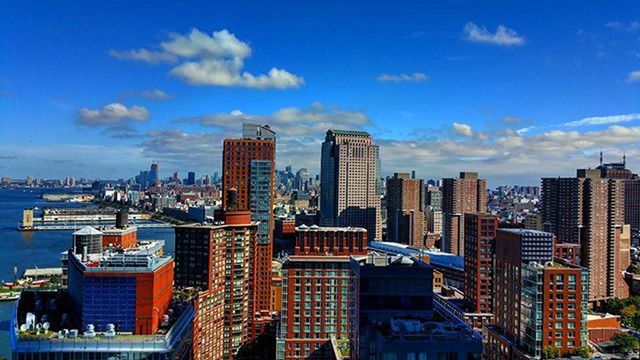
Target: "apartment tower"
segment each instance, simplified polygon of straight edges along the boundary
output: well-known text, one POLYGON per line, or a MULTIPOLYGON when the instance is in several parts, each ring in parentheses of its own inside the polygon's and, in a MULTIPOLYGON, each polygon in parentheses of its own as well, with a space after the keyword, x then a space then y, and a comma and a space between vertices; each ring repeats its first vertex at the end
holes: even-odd
POLYGON ((242 129, 242 139, 225 139, 223 153, 222 204, 225 209, 229 201, 227 195, 232 188, 236 190, 237 198, 237 211, 251 211, 251 221, 259 222, 257 233, 257 246, 255 256, 255 284, 254 299, 256 311, 267 310, 271 308, 270 300, 271 296, 271 267, 273 243, 273 231, 274 225, 273 212, 275 184, 275 167, 276 133, 267 126, 244 123, 242 129))
POLYGON ((464 214, 469 213, 484 213, 486 210, 486 179, 478 179, 478 173, 472 172, 461 172, 459 178, 447 178, 443 179, 442 197, 443 227, 443 241, 442 248, 445 252, 460 256, 464 256, 464 214))
POLYGON ((542 201, 541 209, 543 220, 557 236, 556 242, 560 244, 567 243, 580 245, 580 264, 589 270, 590 280, 590 290, 589 301, 596 302, 615 297, 628 297, 629 289, 623 278, 623 274, 629 261, 627 252, 620 249, 626 248, 626 237, 630 236, 625 231, 625 184, 623 179, 612 179, 602 178, 602 169, 578 169, 576 178, 542 178, 542 201))
POLYGON ((395 173, 393 178, 387 180, 387 196, 386 200, 387 210, 387 241, 396 242, 415 246, 422 247, 425 230, 424 197, 423 193, 424 189, 423 179, 412 179, 408 173, 395 173))

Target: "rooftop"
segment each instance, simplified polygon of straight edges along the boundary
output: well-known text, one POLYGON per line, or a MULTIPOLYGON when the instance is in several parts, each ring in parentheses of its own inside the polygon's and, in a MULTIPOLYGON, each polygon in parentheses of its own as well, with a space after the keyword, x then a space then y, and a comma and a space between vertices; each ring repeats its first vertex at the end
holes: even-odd
POLYGON ((499 231, 508 232, 510 233, 522 235, 529 235, 548 236, 553 236, 553 234, 552 233, 536 230, 529 229, 509 228, 501 228, 497 230, 499 231))
POLYGON ((352 231, 360 231, 364 232, 368 231, 364 228, 360 227, 320 227, 316 225, 308 226, 303 224, 297 227, 296 226, 296 230, 301 231, 352 231))
POLYGON ((145 241, 137 244, 136 247, 126 249, 114 248, 107 248, 100 254, 90 254, 84 262, 81 255, 70 252, 67 256, 71 255, 77 264, 86 272, 152 272, 165 264, 171 260, 171 256, 164 256, 158 255, 161 251, 164 244, 164 241, 145 241))
POLYGON ((74 232, 73 235, 102 235, 103 233, 96 229, 90 226, 86 226, 82 228, 81 229, 74 232))
POLYGON ((343 135, 350 136, 363 136, 370 137, 370 134, 366 132, 362 131, 354 130, 345 130, 335 129, 331 129, 327 131, 327 134, 343 135))
POLYGON ((96 352, 118 352, 122 349, 130 351, 166 352, 174 346, 174 340, 187 330, 193 317, 193 310, 188 303, 179 301, 174 302, 157 333, 153 335, 137 335, 130 333, 121 333, 116 330, 104 332, 92 331, 89 326, 85 329, 79 329, 76 321, 71 314, 69 295, 66 291, 24 291, 16 304, 14 315, 10 321, 10 331, 12 351, 17 352, 60 352, 85 351, 96 352))

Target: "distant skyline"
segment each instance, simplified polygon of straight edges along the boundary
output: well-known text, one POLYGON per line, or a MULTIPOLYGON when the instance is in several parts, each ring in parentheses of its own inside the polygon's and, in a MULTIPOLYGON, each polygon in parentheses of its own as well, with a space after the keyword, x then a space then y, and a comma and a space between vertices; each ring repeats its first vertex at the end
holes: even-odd
POLYGON ((188 171, 210 174, 221 171, 222 139, 240 137, 242 122, 269 124, 278 134, 277 167, 308 168, 313 175, 319 173, 321 143, 328 128, 367 130, 379 146, 383 176, 414 170, 419 178, 455 177, 461 171, 477 171, 493 187, 500 184, 538 184, 541 176, 575 176, 575 169, 598 165, 599 150, 604 150, 605 162, 620 161, 626 152, 629 169, 640 172, 640 4, 636 1, 586 3, 582 1, 552 2, 463 1, 335 2, 260 3, 239 1, 233 3, 122 1, 80 3, 0 2, 0 176, 51 178, 72 177, 129 178, 158 160, 163 178, 177 171, 185 178, 188 171))

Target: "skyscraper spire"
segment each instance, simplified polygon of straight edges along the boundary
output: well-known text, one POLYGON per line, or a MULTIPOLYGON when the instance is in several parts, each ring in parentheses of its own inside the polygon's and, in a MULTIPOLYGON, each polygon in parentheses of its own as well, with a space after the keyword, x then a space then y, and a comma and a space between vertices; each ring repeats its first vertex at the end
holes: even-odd
POLYGON ((603 153, 601 149, 600 154, 600 166, 603 166, 603 153))
POLYGON ((626 153, 623 153, 623 165, 626 169, 626 153))

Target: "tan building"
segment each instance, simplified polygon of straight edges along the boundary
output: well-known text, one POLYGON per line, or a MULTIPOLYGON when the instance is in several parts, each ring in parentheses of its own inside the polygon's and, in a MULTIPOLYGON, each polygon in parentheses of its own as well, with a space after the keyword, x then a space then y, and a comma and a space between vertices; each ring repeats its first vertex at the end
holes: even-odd
POLYGON ((596 302, 615 297, 628 297, 629 289, 623 278, 623 274, 630 261, 630 254, 628 248, 630 230, 624 226, 624 189, 624 179, 606 179, 601 177, 601 171, 597 169, 579 169, 577 178, 543 178, 541 211, 544 223, 549 223, 552 232, 556 234, 558 243, 569 243, 580 244, 581 254, 580 253, 581 265, 589 269, 590 285, 589 302, 596 302))
POLYGON ((387 241, 407 244, 413 246, 422 246, 425 232, 425 218, 423 206, 423 191, 424 187, 423 180, 417 179, 411 179, 409 173, 395 173, 393 178, 387 180, 387 196, 386 200, 387 208, 387 241))
POLYGON ((380 198, 377 193, 379 160, 379 151, 378 146, 373 144, 371 136, 364 131, 329 130, 322 145, 321 164, 321 200, 320 209, 321 213, 320 222, 321 226, 356 226, 366 228, 372 239, 382 239, 381 212, 381 205, 380 198))
POLYGON ((478 173, 472 172, 461 172, 458 179, 450 178, 443 179, 442 199, 443 215, 443 251, 457 255, 462 257, 464 250, 464 214, 471 213, 486 212, 486 179, 478 179, 478 173))

